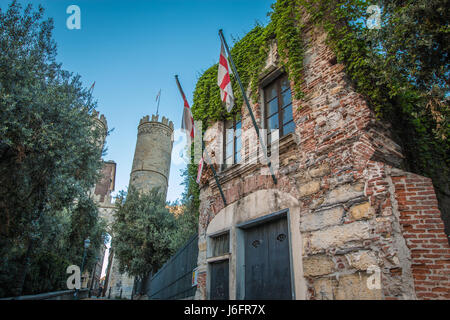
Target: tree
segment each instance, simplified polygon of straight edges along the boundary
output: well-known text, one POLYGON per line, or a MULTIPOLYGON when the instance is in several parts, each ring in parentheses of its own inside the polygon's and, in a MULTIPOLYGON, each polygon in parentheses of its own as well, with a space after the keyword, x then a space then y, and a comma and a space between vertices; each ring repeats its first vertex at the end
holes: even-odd
POLYGON ((116 210, 114 215, 112 247, 119 262, 119 271, 124 272, 142 279, 152 272, 155 273, 170 257, 174 252, 172 244, 176 225, 174 216, 170 213, 166 205, 163 194, 156 188, 148 192, 139 192, 131 186, 127 194, 122 191, 116 201, 116 210))
POLYGON ((172 245, 175 251, 182 247, 192 236, 198 232, 199 222, 199 207, 200 203, 199 196, 200 191, 196 179, 198 168, 198 164, 190 163, 182 173, 183 179, 184 179, 182 184, 186 186, 181 199, 182 213, 176 217, 176 232, 174 235, 172 245))
POLYGON ((450 89, 450 29, 449 25, 450 13, 448 9, 450 5, 450 0, 381 0, 383 11, 382 19, 385 27, 373 34, 382 45, 388 56, 392 56, 395 62, 408 76, 419 89, 425 92, 431 92, 433 88, 438 87, 448 93, 450 89))
POLYGON ((70 223, 66 230, 66 234, 64 238, 65 244, 61 247, 68 251, 64 256, 73 264, 81 266, 84 247, 83 246, 85 239, 90 238, 90 246, 87 251, 87 257, 84 270, 90 270, 95 260, 101 246, 107 242, 106 223, 103 219, 100 219, 98 209, 91 197, 84 196, 77 200, 77 204, 70 213, 70 223))
MULTIPOLYGON (((39 241, 34 247, 30 266, 24 284, 24 294, 32 294, 67 289, 66 284, 67 277, 66 268, 70 265, 76 265, 81 266, 83 253, 83 241, 88 237, 91 241, 91 245, 87 251, 85 270, 91 270, 100 248, 106 240, 106 223, 98 218, 98 210, 91 198, 85 197, 80 199, 70 207, 66 208, 51 215, 44 215, 39 224, 39 241)), ((2 237, 0 245, 0 255, 2 259, 0 266, 0 297, 15 295, 14 286, 23 266, 23 257, 26 245, 15 238, 6 238, 2 237)))
MULTIPOLYGON (((91 114, 96 105, 87 89, 83 88, 80 77, 62 69, 56 61, 56 44, 52 38, 53 20, 43 20, 44 9, 40 6, 35 12, 31 4, 24 9, 14 0, 5 13, 0 10, 0 239, 2 259, 0 269, 9 271, 0 281, 8 288, 12 287, 10 279, 17 279, 17 293, 21 293, 27 266, 33 257, 33 252, 38 254, 48 239, 45 234, 63 219, 60 213, 71 214, 75 199, 83 199, 98 179, 102 152, 94 142, 101 138, 101 131, 95 128, 91 114)), ((88 226, 79 225, 82 229, 89 233, 85 228, 92 227, 92 224, 88 226)), ((34 264, 45 260, 35 259, 34 264)))

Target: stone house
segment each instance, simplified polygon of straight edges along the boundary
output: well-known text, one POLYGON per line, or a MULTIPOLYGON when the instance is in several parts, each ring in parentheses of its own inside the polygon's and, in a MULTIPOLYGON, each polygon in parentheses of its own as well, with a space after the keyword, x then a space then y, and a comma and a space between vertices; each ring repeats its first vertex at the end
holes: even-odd
POLYGON ((272 158, 277 155, 276 185, 263 161, 249 114, 243 104, 240 119, 230 122, 216 122, 208 128, 204 137, 206 147, 214 162, 221 165, 218 171, 219 180, 227 202, 225 206, 210 170, 203 172, 200 188, 198 279, 196 299, 450 299, 450 249, 431 179, 401 170, 402 148, 394 142, 389 125, 378 120, 366 101, 346 79, 343 65, 337 63, 335 56, 325 42, 325 34, 309 27, 305 34, 307 44, 304 63, 303 100, 295 100, 291 93, 293 87, 280 64, 275 42, 272 47, 260 83, 260 101, 251 105, 260 128, 278 128, 279 139, 270 135, 272 158))

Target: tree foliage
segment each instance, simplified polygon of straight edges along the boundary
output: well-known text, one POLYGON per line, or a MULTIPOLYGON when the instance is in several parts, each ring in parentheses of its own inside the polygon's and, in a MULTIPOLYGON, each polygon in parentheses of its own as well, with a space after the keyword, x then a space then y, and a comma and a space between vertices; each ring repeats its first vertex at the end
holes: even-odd
POLYGON ((190 162, 182 173, 183 179, 183 185, 185 186, 185 190, 182 195, 181 203, 182 209, 182 213, 176 217, 176 231, 173 238, 173 245, 174 250, 178 250, 180 248, 193 236, 198 233, 199 217, 199 207, 200 203, 199 198, 199 187, 196 181, 198 166, 192 162, 190 162))
POLYGON ((25 284, 25 293, 34 293, 59 288, 68 263, 81 265, 81 239, 90 236, 93 243, 92 250, 98 249, 102 241, 103 230, 98 220, 97 210, 87 195, 98 178, 102 151, 95 142, 100 138, 101 132, 95 128, 91 114, 95 105, 88 90, 82 86, 79 76, 63 70, 56 60, 56 44, 52 38, 53 23, 51 19, 45 20, 42 6, 36 10, 30 5, 23 10, 20 4, 14 0, 6 11, 0 11, 0 213, 1 289, 0 295, 15 295, 13 288, 21 285, 13 283, 24 273, 25 257, 30 258, 31 266, 25 284))
MULTIPOLYGON (((106 223, 98 218, 98 211, 91 198, 85 197, 72 206, 53 213, 44 215, 37 227, 36 232, 38 237, 32 253, 31 262, 25 281, 24 294, 33 294, 67 289, 66 284, 67 277, 66 268, 70 265, 77 265, 81 267, 84 247, 84 240, 89 237, 91 244, 87 251, 85 266, 85 270, 90 270, 95 262, 100 248, 106 241, 106 223)), ((27 249, 27 243, 16 237, 12 238, 0 237, 0 255, 2 259, 0 266, 0 297, 11 296, 16 294, 17 279, 23 270, 24 257, 27 249)))
POLYGON ((166 206, 165 200, 163 195, 157 187, 148 192, 139 192, 131 186, 126 194, 123 190, 116 200, 116 209, 114 214, 113 233, 112 245, 114 249, 115 255, 118 259, 120 272, 124 272, 142 279, 152 272, 156 272, 170 257, 174 252, 172 244, 175 227, 175 219, 166 206))
POLYGON ((184 179, 183 183, 186 188, 181 200, 171 204, 180 208, 177 215, 170 212, 163 196, 157 187, 151 191, 141 193, 130 187, 128 193, 121 191, 116 201, 115 219, 113 225, 113 240, 112 244, 115 254, 119 261, 119 270, 142 279, 150 274, 150 272, 156 273, 170 257, 188 241, 198 231, 199 189, 192 172, 197 171, 197 165, 189 164, 183 174, 184 179))

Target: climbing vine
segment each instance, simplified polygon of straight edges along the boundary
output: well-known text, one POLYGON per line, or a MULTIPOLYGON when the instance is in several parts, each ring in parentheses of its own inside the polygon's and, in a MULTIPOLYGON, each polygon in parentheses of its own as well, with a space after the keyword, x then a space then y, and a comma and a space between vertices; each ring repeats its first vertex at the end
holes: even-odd
POLYGON ((302 38, 303 25, 300 18, 300 11, 299 11, 295 0, 281 0, 272 5, 273 11, 271 15, 271 22, 267 28, 269 34, 274 35, 277 41, 278 50, 281 60, 282 65, 286 68, 290 79, 293 83, 294 95, 296 99, 300 99, 303 97, 303 93, 301 89, 303 82, 303 68, 304 46, 302 38))

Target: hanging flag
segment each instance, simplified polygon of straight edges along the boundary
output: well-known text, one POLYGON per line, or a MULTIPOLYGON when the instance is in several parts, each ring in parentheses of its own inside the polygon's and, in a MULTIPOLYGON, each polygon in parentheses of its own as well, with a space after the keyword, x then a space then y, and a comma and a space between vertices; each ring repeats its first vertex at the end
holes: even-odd
POLYGON ((178 79, 178 78, 177 74, 175 77, 176 79, 177 85, 184 101, 184 105, 182 121, 181 128, 186 131, 187 138, 192 142, 193 142, 194 136, 194 120, 188 102, 182 89, 178 79))
POLYGON ((196 180, 197 184, 201 183, 200 182, 201 177, 202 173, 204 160, 202 156, 202 158, 200 160, 198 167, 197 177, 196 180))
MULTIPOLYGON (((190 109, 189 105, 182 89, 177 75, 175 75, 176 82, 180 92, 184 101, 184 107, 182 125, 182 129, 186 130, 186 134, 190 137, 192 142, 194 138, 194 120, 192 115, 190 109)), ((206 162, 210 167, 212 171, 217 185, 223 201, 226 207, 227 203, 224 195, 218 178, 217 173, 213 165, 206 149, 205 143, 201 137, 202 145, 202 150, 204 150, 205 159, 202 154, 202 157, 200 161, 197 175, 196 182, 200 184, 201 175, 203 168, 203 163, 206 162)))
POLYGON ((218 76, 218 85, 220 88, 221 100, 226 104, 226 108, 229 113, 234 105, 234 97, 230 78, 230 74, 229 69, 228 62, 225 53, 224 45, 222 41, 221 45, 221 49, 219 61, 218 76))
MULTIPOLYGON (((223 30, 219 30, 219 38, 220 36, 222 46, 221 51, 221 64, 223 65, 222 61, 227 62, 226 59, 222 59, 222 56, 225 56, 223 52, 224 52, 224 46, 225 46, 228 56, 235 78, 238 83, 242 93, 243 98, 247 107, 247 109, 251 119, 262 149, 263 153, 271 174, 273 180, 276 185, 277 183, 277 179, 274 172, 272 165, 267 153, 267 148, 261 134, 257 123, 251 107, 245 90, 243 85, 241 81, 235 65, 232 58, 230 51, 223 34, 223 30)), ((219 76, 220 74, 220 65, 219 67, 219 76)), ((227 68, 228 70, 228 64, 226 64, 227 68)), ((230 86, 231 89, 231 83, 230 86)))

